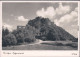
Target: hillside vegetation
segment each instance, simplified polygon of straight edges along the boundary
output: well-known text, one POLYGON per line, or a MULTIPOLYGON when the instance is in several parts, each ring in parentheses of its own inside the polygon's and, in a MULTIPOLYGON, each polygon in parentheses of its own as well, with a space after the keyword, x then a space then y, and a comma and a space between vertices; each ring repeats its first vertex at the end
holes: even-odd
POLYGON ((19 29, 13 30, 15 31, 9 32, 10 31, 6 28, 5 30, 3 27, 2 34, 2 45, 4 46, 19 45, 22 43, 26 43, 24 42, 28 43, 32 43, 36 41, 36 39, 39 39, 45 41, 69 41, 76 42, 79 40, 77 39, 72 35, 66 31, 62 28, 58 26, 49 20, 49 18, 36 17, 36 18, 29 21, 28 24, 27 23, 24 29, 17 30, 19 29))

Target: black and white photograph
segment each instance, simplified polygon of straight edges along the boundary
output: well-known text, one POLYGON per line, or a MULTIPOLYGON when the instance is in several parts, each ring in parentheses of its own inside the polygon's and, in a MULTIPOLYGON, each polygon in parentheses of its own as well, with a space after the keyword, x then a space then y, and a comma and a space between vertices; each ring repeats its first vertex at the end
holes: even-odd
POLYGON ((2 50, 78 50, 78 2, 3 2, 2 5, 2 50))

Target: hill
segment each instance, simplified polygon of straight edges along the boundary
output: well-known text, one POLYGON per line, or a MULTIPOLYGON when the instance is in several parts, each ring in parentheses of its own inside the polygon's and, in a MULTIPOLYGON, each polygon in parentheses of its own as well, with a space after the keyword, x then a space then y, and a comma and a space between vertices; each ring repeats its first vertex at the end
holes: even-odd
POLYGON ((26 29, 24 30, 28 30, 28 32, 32 31, 33 32, 29 35, 34 34, 35 36, 35 38, 43 40, 47 40, 56 41, 65 41, 70 40, 71 41, 75 41, 76 39, 74 36, 69 33, 64 29, 60 27, 55 24, 53 23, 55 22, 52 22, 48 19, 50 18, 37 17, 34 19, 30 20, 26 26, 26 29))

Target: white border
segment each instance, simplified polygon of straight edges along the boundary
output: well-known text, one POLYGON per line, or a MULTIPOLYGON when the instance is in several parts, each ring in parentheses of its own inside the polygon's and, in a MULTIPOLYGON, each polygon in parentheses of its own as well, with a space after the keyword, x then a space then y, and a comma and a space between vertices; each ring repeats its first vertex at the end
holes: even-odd
POLYGON ((79 32, 78 36, 79 38, 78 42, 79 48, 78 46, 79 50, 79 57, 80 55, 80 0, 78 6, 79 6, 78 11, 79 9, 78 17, 79 21, 78 22, 79 28, 79 32))
POLYGON ((17 3, 22 2, 33 2, 31 3, 36 2, 43 2, 41 3, 45 2, 49 3, 50 2, 80 2, 78 1, 1 1, 4 2, 19 2, 17 3))
MULTIPOLYGON (((0 0, 0 54, 1 54, 2 44, 2 2, 0 0)), ((0 55, 0 56, 1 56, 1 55, 0 55)))
MULTIPOLYGON (((78 46, 78 50, 66 50, 68 51, 62 50, 53 50, 55 51, 51 50, 50 51, 48 50, 30 50, 32 51, 26 50, 27 51, 23 50, 16 50, 18 51, 14 50, 2 50, 2 46, 1 49, 1 57, 5 57, 9 56, 7 57, 11 56, 9 57, 15 56, 19 57, 20 56, 24 56, 22 57, 27 56, 32 56, 30 57, 37 56, 35 57, 40 56, 46 57, 47 55, 48 57, 52 56, 50 57, 55 56, 60 56, 58 57, 62 56, 66 56, 69 57, 67 56, 72 57, 79 57, 79 44, 80 42, 78 42, 78 46), (18 52, 25 53, 20 55, 16 54, 18 55, 10 54, 12 55, 7 54, 3 54, 3 52, 10 52, 11 53, 15 52, 20 53, 18 52), (78 55, 72 55, 72 53, 76 53, 78 55)), ((2 16, 2 3, 5 2, 11 2, 9 3, 13 2, 22 3, 29 2, 27 3, 31 2, 29 3, 33 2, 31 3, 35 2, 39 2, 43 3, 46 2, 47 3, 52 2, 50 3, 54 2, 52 3, 57 2, 66 2, 64 1, 1 1, 0 4, 0 12, 1 10, 0 14, 1 12, 0 16, 2 16)), ((79 7, 80 3, 79 1, 65 1, 68 2, 74 2, 72 3, 77 2, 78 2, 78 12, 79 10, 78 17, 78 25, 80 24, 79 21, 79 17, 80 19, 79 14, 80 16, 80 10, 79 12, 80 6, 79 7)), ((0 25, 2 25, 2 17, 0 17, 0 22, 1 24, 0 25)), ((80 34, 78 32, 78 41, 80 40, 79 37, 80 34)), ((2 26, 0 26, 1 31, 2 31, 2 26)), ((2 44, 2 39, 0 39, 1 41, 2 44)), ((0 36, 1 38, 3 37, 1 36, 0 36)), ((0 32, 1 33, 2 35, 2 32, 0 32)), ((0 43, 0 45, 1 45, 1 44, 0 43)))

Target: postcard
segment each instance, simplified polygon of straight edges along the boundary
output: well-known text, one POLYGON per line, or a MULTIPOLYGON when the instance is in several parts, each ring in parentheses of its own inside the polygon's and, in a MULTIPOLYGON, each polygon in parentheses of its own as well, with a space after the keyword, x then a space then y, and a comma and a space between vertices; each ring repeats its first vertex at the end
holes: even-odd
POLYGON ((79 40, 80 36, 79 32, 80 18, 80 2, 78 1, 6 1, 2 0, 4 1, 0 1, 0 19, 0 43, 1 47, 0 49, 1 53, 1 57, 55 57, 79 57, 79 50, 80 44, 79 40))

